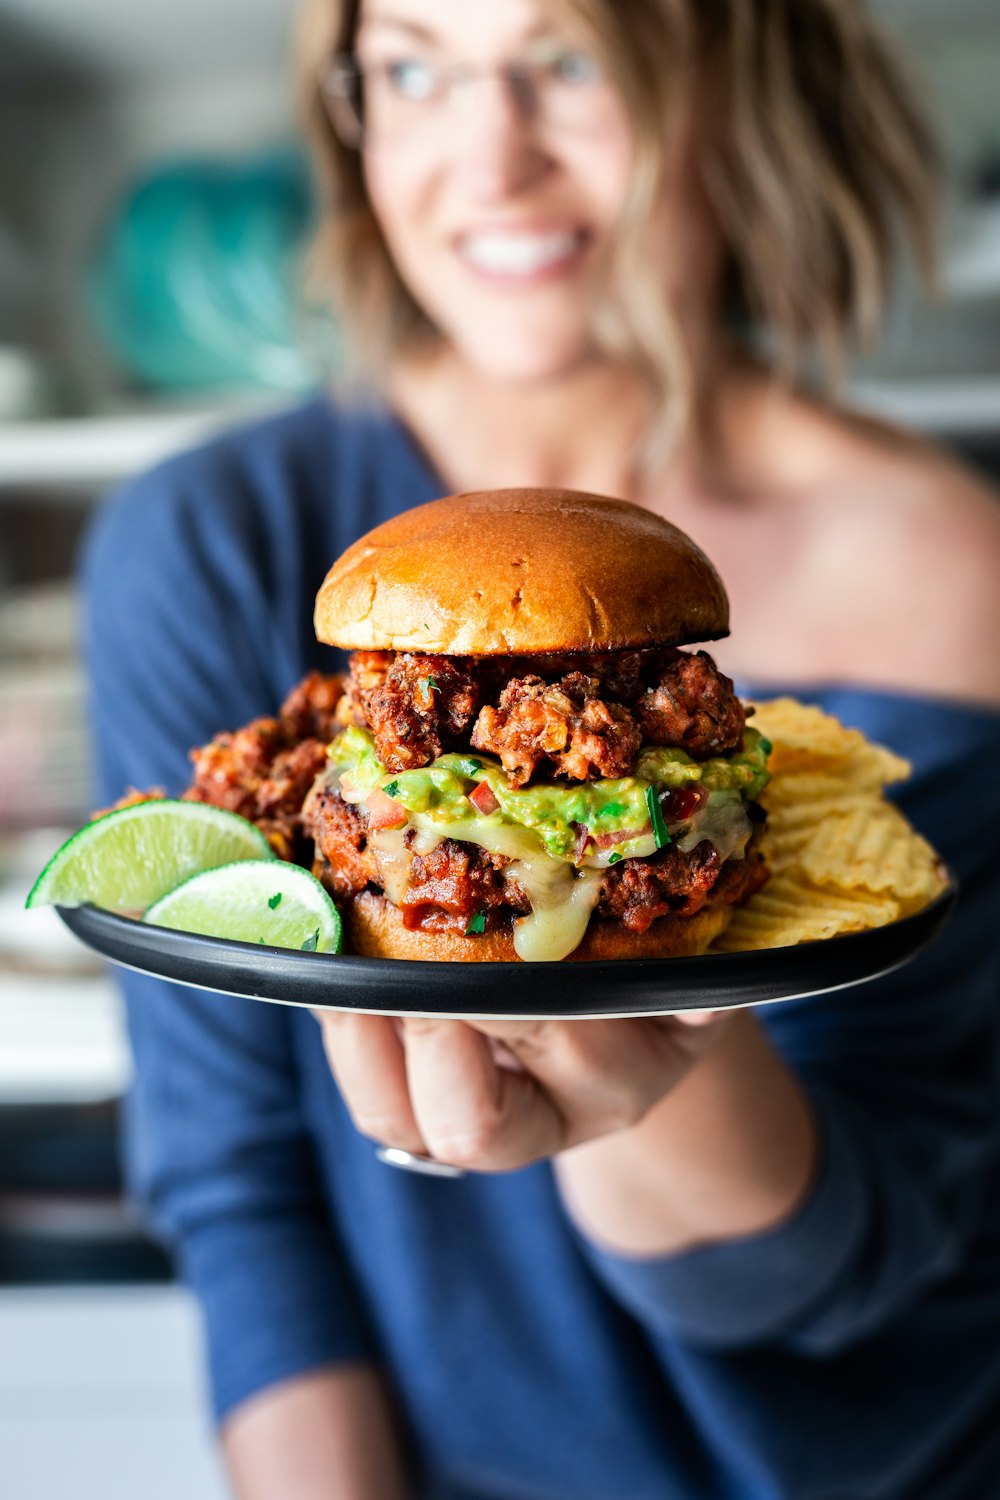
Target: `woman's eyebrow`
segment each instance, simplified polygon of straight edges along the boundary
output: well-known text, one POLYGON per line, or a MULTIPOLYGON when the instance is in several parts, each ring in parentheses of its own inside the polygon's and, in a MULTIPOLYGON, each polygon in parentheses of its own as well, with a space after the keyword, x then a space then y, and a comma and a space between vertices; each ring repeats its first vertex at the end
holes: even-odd
POLYGON ((366 27, 391 29, 404 32, 425 41, 435 42, 441 39, 439 35, 424 25, 408 18, 394 16, 389 13, 375 12, 365 16, 366 27))
MULTIPOLYGON (((415 20, 385 12, 375 11, 365 15, 365 26, 380 29, 384 28, 400 31, 427 42, 437 43, 445 39, 441 34, 415 20)), ((530 42, 551 33, 551 24, 545 21, 535 22, 526 34, 524 40, 530 42)))

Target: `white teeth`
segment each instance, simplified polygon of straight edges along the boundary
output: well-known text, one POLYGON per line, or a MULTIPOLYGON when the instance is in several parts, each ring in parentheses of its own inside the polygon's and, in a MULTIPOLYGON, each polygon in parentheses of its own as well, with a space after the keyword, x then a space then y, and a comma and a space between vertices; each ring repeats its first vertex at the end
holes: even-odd
POLYGON ((467 236, 461 243, 462 252, 467 260, 477 267, 492 273, 511 275, 530 275, 563 259, 574 251, 578 243, 578 236, 572 232, 561 232, 548 234, 510 233, 491 231, 467 236))

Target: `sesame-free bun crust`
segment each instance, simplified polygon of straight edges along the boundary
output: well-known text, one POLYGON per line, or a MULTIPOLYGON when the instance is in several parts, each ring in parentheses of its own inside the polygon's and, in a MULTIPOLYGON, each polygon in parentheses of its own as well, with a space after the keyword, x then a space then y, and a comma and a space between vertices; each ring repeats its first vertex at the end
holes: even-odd
POLYGON ((652 512, 622 501, 562 489, 508 489, 451 495, 405 512, 362 536, 331 568, 316 600, 315 625, 319 640, 351 650, 389 650, 454 655, 496 655, 625 649, 716 640, 729 632, 728 603, 722 583, 710 561, 683 532, 652 512))
MULTIPOLYGON (((368 957, 454 962, 519 962, 511 932, 493 932, 474 936, 405 928, 399 910, 382 895, 365 890, 347 904, 344 914, 348 952, 368 957)), ((720 904, 688 917, 666 916, 654 921, 645 934, 633 933, 614 920, 592 919, 581 943, 566 961, 587 961, 692 956, 703 953, 729 922, 733 908, 720 904)))

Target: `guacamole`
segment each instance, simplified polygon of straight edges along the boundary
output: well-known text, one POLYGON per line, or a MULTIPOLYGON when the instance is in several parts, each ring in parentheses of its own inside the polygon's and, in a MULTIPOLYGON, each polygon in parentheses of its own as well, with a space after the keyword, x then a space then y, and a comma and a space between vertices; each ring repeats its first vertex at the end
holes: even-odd
POLYGON ((515 824, 533 830, 550 855, 572 861, 580 848, 581 830, 587 830, 596 848, 611 851, 607 861, 648 854, 667 839, 654 831, 648 788, 663 790, 699 783, 711 793, 755 799, 768 783, 767 756, 771 746, 757 730, 747 728, 742 749, 730 755, 698 762, 679 749, 647 745, 639 754, 633 777, 558 784, 547 782, 512 789, 498 759, 487 754, 446 753, 426 767, 392 774, 378 761, 370 731, 351 726, 330 745, 328 755, 346 801, 358 804, 379 787, 426 826, 428 822, 461 839, 461 823, 515 824), (486 817, 469 801, 469 793, 486 781, 499 807, 486 817))

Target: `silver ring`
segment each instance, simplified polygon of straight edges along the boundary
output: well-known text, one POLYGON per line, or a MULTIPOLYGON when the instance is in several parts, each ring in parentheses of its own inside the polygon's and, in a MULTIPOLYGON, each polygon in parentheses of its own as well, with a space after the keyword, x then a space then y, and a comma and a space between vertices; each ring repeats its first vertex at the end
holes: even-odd
POLYGON ((428 1156, 408 1152, 400 1148, 388 1147, 378 1147, 375 1154, 382 1163, 401 1169, 438 1177, 459 1178, 465 1175, 463 1169, 440 1162, 428 1156))

